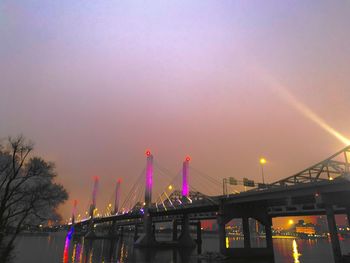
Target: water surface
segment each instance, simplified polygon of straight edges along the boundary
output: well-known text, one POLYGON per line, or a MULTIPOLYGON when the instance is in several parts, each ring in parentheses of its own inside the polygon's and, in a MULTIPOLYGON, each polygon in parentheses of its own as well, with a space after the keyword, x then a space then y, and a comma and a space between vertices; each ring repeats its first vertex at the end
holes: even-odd
MULTIPOLYGON (((192 250, 180 249, 162 249, 154 250, 133 248, 133 235, 124 235, 123 240, 96 240, 92 241, 81 238, 76 239, 74 238, 69 239, 64 233, 53 233, 47 236, 22 236, 18 239, 16 252, 14 263, 76 263, 80 262, 85 263, 115 262, 140 263, 148 262, 153 263, 203 263, 208 261, 199 258, 197 248, 192 250)), ((299 239, 295 240, 291 239, 274 239, 273 242, 276 263, 328 263, 333 261, 330 241, 326 239, 305 240, 299 239)), ((218 252, 219 249, 217 236, 203 235, 202 253, 211 252, 218 252)), ((350 253, 350 239, 341 240, 343 254, 350 253)), ((238 247, 244 240, 234 240, 238 247)), ((259 260, 254 260, 253 263, 264 263, 267 261, 259 260)), ((170 239, 170 235, 160 237, 160 239, 170 239)))

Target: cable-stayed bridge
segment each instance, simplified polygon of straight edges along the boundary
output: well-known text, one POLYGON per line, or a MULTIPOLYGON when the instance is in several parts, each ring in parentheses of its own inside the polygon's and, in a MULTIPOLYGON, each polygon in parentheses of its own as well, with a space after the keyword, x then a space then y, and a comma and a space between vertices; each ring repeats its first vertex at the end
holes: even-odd
POLYGON ((117 181, 115 188, 114 203, 107 206, 108 212, 99 214, 96 208, 96 197, 99 178, 95 178, 91 205, 86 219, 76 220, 76 202, 74 206, 71 225, 78 229, 87 229, 86 238, 96 238, 94 231, 94 225, 105 224, 109 229, 110 235, 114 235, 118 228, 125 226, 134 226, 135 246, 144 247, 176 246, 183 247, 192 247, 201 242, 201 221, 211 219, 217 220, 220 252, 228 256, 244 258, 253 257, 264 257, 273 258, 273 248, 271 227, 273 217, 316 215, 326 215, 334 258, 334 262, 345 262, 346 258, 341 253, 335 218, 335 214, 346 214, 350 226, 350 145, 326 159, 296 174, 270 184, 258 184, 251 180, 245 178, 241 182, 233 178, 226 179, 222 186, 224 191, 223 195, 208 195, 199 191, 194 185, 190 184, 190 174, 198 172, 202 178, 206 178, 204 189, 223 184, 216 179, 198 171, 190 166, 190 158, 186 156, 180 173, 174 176, 168 176, 172 173, 159 164, 154 158, 150 151, 146 151, 146 166, 121 204, 120 199, 121 180, 117 181), (238 219, 242 221, 244 240, 244 248, 232 248, 227 240, 226 225, 233 219, 238 219), (262 248, 253 248, 250 241, 251 231, 249 224, 250 218, 256 220, 263 228, 266 240, 266 246, 262 248), (155 223, 171 222, 173 231, 172 242, 164 243, 156 241, 155 223), (152 192, 155 181, 161 179, 153 177, 156 169, 160 174, 162 178, 168 177, 166 187, 160 195, 153 197, 152 192), (227 184, 245 188, 246 191, 227 192, 227 184), (190 225, 196 225, 197 237, 195 242, 190 233, 190 225))

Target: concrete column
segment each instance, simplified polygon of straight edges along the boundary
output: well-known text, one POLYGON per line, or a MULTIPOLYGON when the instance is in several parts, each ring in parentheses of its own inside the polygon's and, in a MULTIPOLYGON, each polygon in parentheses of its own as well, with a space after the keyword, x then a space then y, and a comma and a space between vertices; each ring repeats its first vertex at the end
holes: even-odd
POLYGON ((109 235, 110 237, 114 237, 116 233, 115 232, 115 228, 116 222, 114 219, 110 225, 109 231, 109 235))
POLYGON ((217 222, 218 224, 219 243, 219 245, 220 253, 225 255, 226 253, 226 238, 225 223, 222 217, 223 216, 218 216, 217 222))
POLYGON ((243 226, 244 242, 244 248, 251 248, 250 239, 250 235, 249 222, 249 218, 247 217, 243 217, 242 220, 243 226))
POLYGON ((119 261, 121 257, 122 246, 123 242, 123 228, 122 226, 119 230, 119 235, 117 249, 117 260, 119 261))
POLYGON ((153 235, 152 219, 150 215, 147 210, 147 213, 145 213, 144 220, 144 230, 146 235, 150 240, 153 235))
POLYGON ((332 245, 334 262, 336 263, 340 263, 342 262, 342 258, 340 245, 338 237, 336 223, 334 215, 333 207, 331 205, 327 205, 326 208, 326 212, 328 225, 328 229, 330 233, 331 241, 332 245))
POLYGON ((178 241, 181 246, 188 247, 195 247, 196 244, 195 243, 190 234, 190 231, 189 218, 187 214, 184 214, 182 220, 182 224, 180 237, 179 237, 178 241))
POLYGON ((145 209, 144 220, 144 233, 139 237, 135 243, 135 246, 144 247, 151 247, 156 245, 155 235, 154 235, 152 223, 152 218, 150 214, 149 213, 148 208, 145 209))
POLYGON ((346 208, 346 214, 349 228, 350 226, 350 206, 346 208))
POLYGON ((96 236, 96 235, 94 231, 94 222, 93 218, 90 218, 88 226, 88 231, 85 236, 85 238, 95 238, 96 236))
POLYGON ((201 226, 201 221, 198 221, 196 226, 197 238, 197 243, 198 245, 202 243, 202 239, 201 226))
POLYGON ((266 247, 272 249, 273 249, 272 233, 271 225, 269 224, 270 225, 265 225, 266 241, 266 247))
POLYGON ((177 221, 175 220, 173 220, 172 235, 172 240, 175 241, 177 240, 178 233, 177 230, 177 221))
POLYGON ((134 240, 135 242, 138 238, 138 226, 136 223, 134 231, 134 240))
POLYGON ((202 231, 201 226, 201 221, 198 221, 196 226, 197 230, 197 250, 198 254, 201 254, 202 250, 202 236, 201 229, 202 231))

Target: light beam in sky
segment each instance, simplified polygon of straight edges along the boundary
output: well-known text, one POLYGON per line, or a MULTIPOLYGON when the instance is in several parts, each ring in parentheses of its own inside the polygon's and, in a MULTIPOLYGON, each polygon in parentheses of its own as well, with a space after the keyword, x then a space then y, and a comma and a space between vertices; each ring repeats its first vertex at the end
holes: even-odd
POLYGON ((347 146, 350 145, 350 139, 348 138, 332 127, 323 119, 310 109, 307 105, 303 104, 300 100, 289 91, 287 87, 278 82, 278 81, 265 71, 259 70, 258 71, 265 82, 269 87, 271 89, 277 92, 279 96, 280 96, 292 106, 307 118, 313 122, 347 146))
POLYGON ((291 105, 300 112, 306 117, 318 125, 324 130, 335 137, 336 138, 347 146, 350 145, 350 140, 338 131, 332 127, 323 119, 314 112, 308 107, 297 99, 294 95, 289 92, 285 87, 279 86, 278 89, 279 94, 291 105))

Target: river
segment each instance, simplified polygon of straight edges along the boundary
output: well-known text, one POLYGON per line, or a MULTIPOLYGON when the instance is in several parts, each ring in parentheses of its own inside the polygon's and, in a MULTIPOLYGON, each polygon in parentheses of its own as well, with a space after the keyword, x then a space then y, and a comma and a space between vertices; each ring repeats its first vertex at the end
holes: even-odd
MULTIPOLYGON (((142 263, 146 262, 155 263, 203 263, 208 261, 199 258, 197 249, 192 250, 178 249, 170 249, 148 250, 134 248, 132 244, 132 235, 124 235, 123 241, 96 240, 92 241, 81 239, 70 239, 66 237, 65 233, 52 233, 47 236, 22 236, 18 238, 13 263, 68 263, 87 262, 91 263, 110 262, 142 263)), ((275 263, 328 263, 333 261, 330 241, 326 239, 303 240, 301 239, 273 239, 275 258, 275 263)), ((218 238, 214 236, 203 234, 202 254, 218 251, 218 238)), ((341 245, 343 254, 350 254, 350 239, 341 240, 341 245)), ((254 263, 265 263, 266 261, 253 260, 254 263)), ((238 246, 242 240, 238 240, 237 242, 238 246)))

